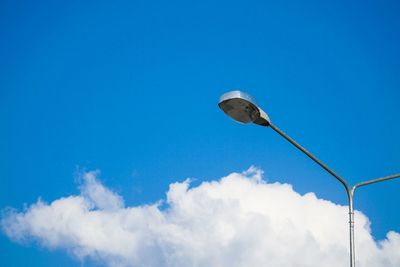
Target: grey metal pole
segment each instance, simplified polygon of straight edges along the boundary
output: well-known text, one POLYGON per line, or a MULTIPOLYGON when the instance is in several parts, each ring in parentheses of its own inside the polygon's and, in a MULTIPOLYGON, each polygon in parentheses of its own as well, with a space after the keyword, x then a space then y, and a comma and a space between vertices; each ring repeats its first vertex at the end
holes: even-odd
POLYGON ((351 267, 355 267, 355 251, 354 230, 354 207, 353 202, 355 190, 359 187, 381 182, 392 179, 398 178, 400 177, 400 173, 396 174, 395 174, 378 178, 370 180, 368 180, 358 183, 353 186, 348 194, 349 198, 349 214, 350 236, 350 265, 351 267))
POLYGON ((392 179, 400 177, 400 173, 371 180, 364 181, 357 184, 350 188, 344 179, 337 174, 331 169, 303 147, 270 122, 265 126, 269 126, 276 132, 305 154, 324 169, 338 180, 344 187, 346 191, 348 197, 349 209, 349 228, 350 250, 349 252, 350 256, 350 267, 355 267, 355 253, 354 230, 354 193, 357 188, 363 186, 392 179))
POLYGON ((355 256, 354 233, 354 220, 353 197, 353 193, 352 191, 344 179, 337 174, 331 169, 303 147, 291 138, 281 130, 273 124, 269 122, 269 126, 276 132, 305 154, 324 169, 338 180, 344 187, 346 191, 348 197, 349 209, 349 222, 350 244, 350 267, 355 267, 355 256))
POLYGON ((348 191, 349 203, 349 228, 350 252, 349 250, 350 256, 350 267, 355 267, 355 248, 354 229, 354 207, 353 202, 354 196, 354 192, 352 189, 349 193, 348 191))

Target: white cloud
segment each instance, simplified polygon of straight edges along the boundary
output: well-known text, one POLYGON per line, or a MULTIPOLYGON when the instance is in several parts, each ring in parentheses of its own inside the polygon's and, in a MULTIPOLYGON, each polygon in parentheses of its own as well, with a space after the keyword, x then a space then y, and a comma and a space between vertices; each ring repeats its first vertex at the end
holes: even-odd
MULTIPOLYGON (((121 197, 105 187, 96 179, 97 172, 84 173, 79 195, 61 198, 48 204, 40 200, 22 212, 10 211, 1 220, 2 229, 10 239, 21 242, 33 240, 48 248, 65 249, 81 260, 92 257, 108 266, 139 266, 158 267, 163 266, 186 267, 190 266, 209 267, 262 267, 319 267, 348 266, 348 241, 347 208, 316 197, 314 193, 299 195, 289 184, 267 183, 262 178, 262 171, 254 167, 243 173, 233 173, 217 181, 205 182, 191 189, 189 181, 171 184, 167 193, 166 208, 161 208, 160 203, 126 208, 121 197)), ((357 267, 400 267, 400 234, 395 232, 389 232, 386 240, 375 242, 371 236, 368 218, 360 212, 356 212, 356 243, 357 267)))

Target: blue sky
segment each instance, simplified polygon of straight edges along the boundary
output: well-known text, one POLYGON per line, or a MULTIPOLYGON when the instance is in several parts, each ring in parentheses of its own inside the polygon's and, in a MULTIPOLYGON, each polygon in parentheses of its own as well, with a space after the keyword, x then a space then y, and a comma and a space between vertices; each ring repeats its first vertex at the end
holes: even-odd
MULTIPOLYGON (((271 130, 251 125, 242 126, 228 119, 217 107, 220 95, 229 90, 240 89, 250 93, 270 116, 272 121, 351 183, 399 172, 400 168, 399 116, 400 82, 400 5, 395 1, 333 1, 326 3, 319 1, 204 1, 193 3, 186 1, 70 1, 63 3, 51 1, 31 2, 2 1, 0 5, 0 32, 3 40, 0 44, 0 208, 13 207, 19 210, 40 198, 49 201, 77 193, 76 173, 82 170, 101 170, 101 181, 123 197, 127 205, 137 205, 154 202, 164 197, 170 183, 195 177, 194 184, 216 179, 235 171, 240 172, 254 165, 264 170, 266 180, 290 183, 300 193, 315 192, 318 197, 346 205, 345 194, 340 184, 271 130)), ((400 191, 400 181, 391 181, 360 189, 357 193, 355 206, 370 218, 373 237, 381 240, 389 230, 400 231, 400 216, 397 211, 400 191)), ((36 266, 80 266, 61 250, 49 251, 34 243, 16 244, 2 234, 0 238, 0 253, 5 266, 25 266, 34 262, 36 266)))

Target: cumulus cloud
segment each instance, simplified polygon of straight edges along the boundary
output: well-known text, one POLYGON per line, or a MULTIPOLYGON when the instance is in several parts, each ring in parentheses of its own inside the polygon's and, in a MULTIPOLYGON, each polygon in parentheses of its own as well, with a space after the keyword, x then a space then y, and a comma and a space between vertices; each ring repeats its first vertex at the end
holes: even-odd
MULTIPOLYGON (((18 242, 39 242, 42 246, 52 249, 64 249, 82 261, 87 258, 92 258, 106 266, 158 267, 163 266, 186 267, 190 266, 207 267, 295 267, 327 267, 348 265, 348 241, 347 208, 316 197, 314 193, 300 194, 294 191, 290 184, 269 183, 262 179, 262 171, 253 167, 242 173, 233 173, 217 181, 205 182, 191 188, 189 180, 171 184, 166 195, 165 205, 160 201, 150 205, 126 207, 121 196, 101 184, 97 178, 98 172, 88 172, 83 174, 83 183, 80 187, 80 194, 61 198, 49 203, 39 200, 22 212, 8 211, 1 219, 2 229, 9 238, 18 242)), ((360 212, 356 212, 356 235, 357 263, 359 267, 400 267, 400 235, 396 232, 389 232, 386 239, 376 242, 371 235, 368 218, 360 212)))

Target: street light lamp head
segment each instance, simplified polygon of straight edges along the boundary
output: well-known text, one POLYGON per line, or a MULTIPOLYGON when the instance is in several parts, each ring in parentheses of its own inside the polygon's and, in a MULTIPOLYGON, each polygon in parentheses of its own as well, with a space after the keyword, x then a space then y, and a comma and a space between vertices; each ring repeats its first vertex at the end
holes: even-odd
POLYGON ((267 126, 270 124, 270 120, 266 113, 261 109, 249 95, 243 92, 239 91, 231 91, 221 96, 220 101, 218 105, 223 111, 223 112, 236 121, 247 124, 248 123, 254 123, 263 126, 267 126))

